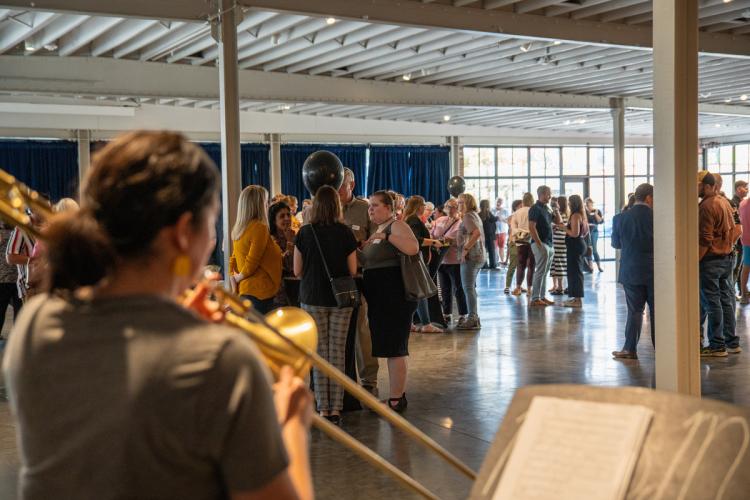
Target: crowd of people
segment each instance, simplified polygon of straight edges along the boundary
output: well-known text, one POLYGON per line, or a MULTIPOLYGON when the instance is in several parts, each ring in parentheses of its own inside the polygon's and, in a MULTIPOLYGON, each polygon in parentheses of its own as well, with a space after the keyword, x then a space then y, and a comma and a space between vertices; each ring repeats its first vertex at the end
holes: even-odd
MULTIPOLYGON (((5 267, 0 266, 0 301, 20 312, 3 360, 9 399, 18 424, 22 462, 20 482, 21 496, 215 497, 229 493, 234 498, 312 498, 307 436, 313 407, 333 424, 342 424, 344 390, 313 367, 311 387, 285 366, 273 385, 254 345, 238 331, 206 320, 221 312, 209 309, 187 310, 180 295, 202 275, 216 242, 215 223, 220 206, 218 170, 202 150, 177 133, 135 132, 116 138, 96 154, 79 206, 70 199, 57 204, 53 220, 33 219, 46 238, 37 242, 20 229, 0 228, 7 245, 5 267), (66 473, 72 465, 77 471, 97 470, 97 474, 66 473), (85 432, 73 423, 86 421, 85 432)), ((320 186, 297 214, 297 200, 251 184, 241 192, 235 224, 231 231, 230 285, 261 313, 296 304, 309 313, 318 328, 318 353, 343 372, 349 356, 356 356, 356 377, 364 388, 378 395, 378 358, 385 358, 388 384, 383 403, 398 413, 407 409, 409 342, 411 333, 436 334, 448 329, 473 330, 481 328, 476 283, 481 269, 507 268, 505 294, 528 295, 531 309, 556 305, 546 294, 569 296, 560 306, 582 308, 585 272, 603 271, 596 246, 603 213, 579 195, 555 198, 545 185, 504 207, 504 200, 478 200, 466 191, 437 206, 419 196, 406 197, 391 191, 377 191, 364 198, 355 197, 356 178, 345 168, 341 187, 320 186), (410 300, 403 274, 406 257, 415 257, 438 291, 410 300), (362 298, 342 303, 335 282, 355 279, 362 298)), ((722 195, 720 174, 699 174, 700 291, 703 356, 716 357, 741 352, 735 329, 735 285, 743 304, 750 300, 750 203, 747 182, 737 180, 732 201, 722 195)), ((655 340, 654 309, 653 186, 641 184, 612 223, 612 245, 622 253, 618 279, 625 292, 628 312, 623 349, 612 353, 616 359, 636 359, 645 306, 649 305, 652 344, 655 340)))

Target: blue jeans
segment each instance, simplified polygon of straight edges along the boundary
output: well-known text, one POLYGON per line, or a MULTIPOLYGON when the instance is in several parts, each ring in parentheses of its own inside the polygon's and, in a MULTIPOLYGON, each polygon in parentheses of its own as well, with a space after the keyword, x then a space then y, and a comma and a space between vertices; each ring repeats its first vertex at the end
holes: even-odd
POLYGON ((546 294, 546 280, 550 270, 554 254, 554 247, 545 243, 541 247, 534 241, 531 246, 535 261, 535 268, 533 278, 531 301, 544 298, 546 294))
POLYGON ((708 318, 708 330, 707 335, 709 343, 709 348, 714 349, 734 348, 739 346, 739 339, 735 333, 736 328, 735 319, 736 298, 734 294, 732 276, 734 260, 732 255, 726 257, 707 260, 705 258, 700 263, 699 273, 700 281, 700 298, 701 306, 708 318))
POLYGON ((478 317, 478 305, 476 289, 476 279, 482 263, 467 261, 460 264, 460 269, 461 281, 467 303, 469 317, 478 317))
POLYGON ((650 319, 652 344, 655 346, 655 330, 654 297, 654 289, 653 285, 633 285, 623 284, 623 288, 626 296, 627 310, 627 317, 625 329, 625 343, 623 350, 632 352, 636 352, 642 328, 643 314, 646 305, 648 302, 650 319))

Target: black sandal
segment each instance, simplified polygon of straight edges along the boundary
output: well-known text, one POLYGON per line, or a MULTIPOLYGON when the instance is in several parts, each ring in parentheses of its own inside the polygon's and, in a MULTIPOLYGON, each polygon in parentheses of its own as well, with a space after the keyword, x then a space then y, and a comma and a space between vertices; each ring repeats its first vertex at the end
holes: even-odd
POLYGON ((401 397, 397 398, 389 398, 387 401, 389 408, 398 413, 402 412, 407 408, 408 404, 407 400, 404 392, 401 397))

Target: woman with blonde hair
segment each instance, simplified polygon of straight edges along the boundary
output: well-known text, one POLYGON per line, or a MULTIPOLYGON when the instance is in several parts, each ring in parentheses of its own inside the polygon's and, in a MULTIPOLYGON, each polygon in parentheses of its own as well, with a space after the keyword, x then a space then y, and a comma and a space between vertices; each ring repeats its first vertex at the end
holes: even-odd
POLYGON ((232 263, 233 261, 232 278, 242 296, 250 300, 255 308, 262 313, 270 312, 274 306, 274 298, 281 285, 282 265, 282 251, 272 239, 269 229, 267 206, 268 192, 263 186, 249 185, 240 194, 236 221, 231 233, 233 244, 232 263))
POLYGON ((467 192, 458 196, 458 207, 461 214, 461 222, 459 227, 458 242, 460 261, 461 281, 467 301, 468 313, 466 320, 457 324, 456 329, 477 329, 481 327, 478 312, 478 307, 476 287, 476 279, 480 269, 484 263, 486 257, 485 253, 483 227, 482 222, 477 213, 478 206, 475 197, 467 192))

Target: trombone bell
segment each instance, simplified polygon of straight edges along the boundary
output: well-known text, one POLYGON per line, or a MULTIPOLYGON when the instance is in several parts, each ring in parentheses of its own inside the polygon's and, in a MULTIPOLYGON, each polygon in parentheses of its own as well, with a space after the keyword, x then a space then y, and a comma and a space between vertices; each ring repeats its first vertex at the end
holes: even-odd
MULTIPOLYGON (((313 317, 302 309, 291 307, 283 307, 273 311, 265 316, 267 323, 280 332, 283 336, 316 353, 318 340, 317 328, 313 317)), ((257 344, 265 357, 279 369, 285 364, 290 365, 298 376, 306 377, 311 367, 311 360, 291 347, 275 333, 259 324, 258 326, 263 332, 264 340, 257 344)))

